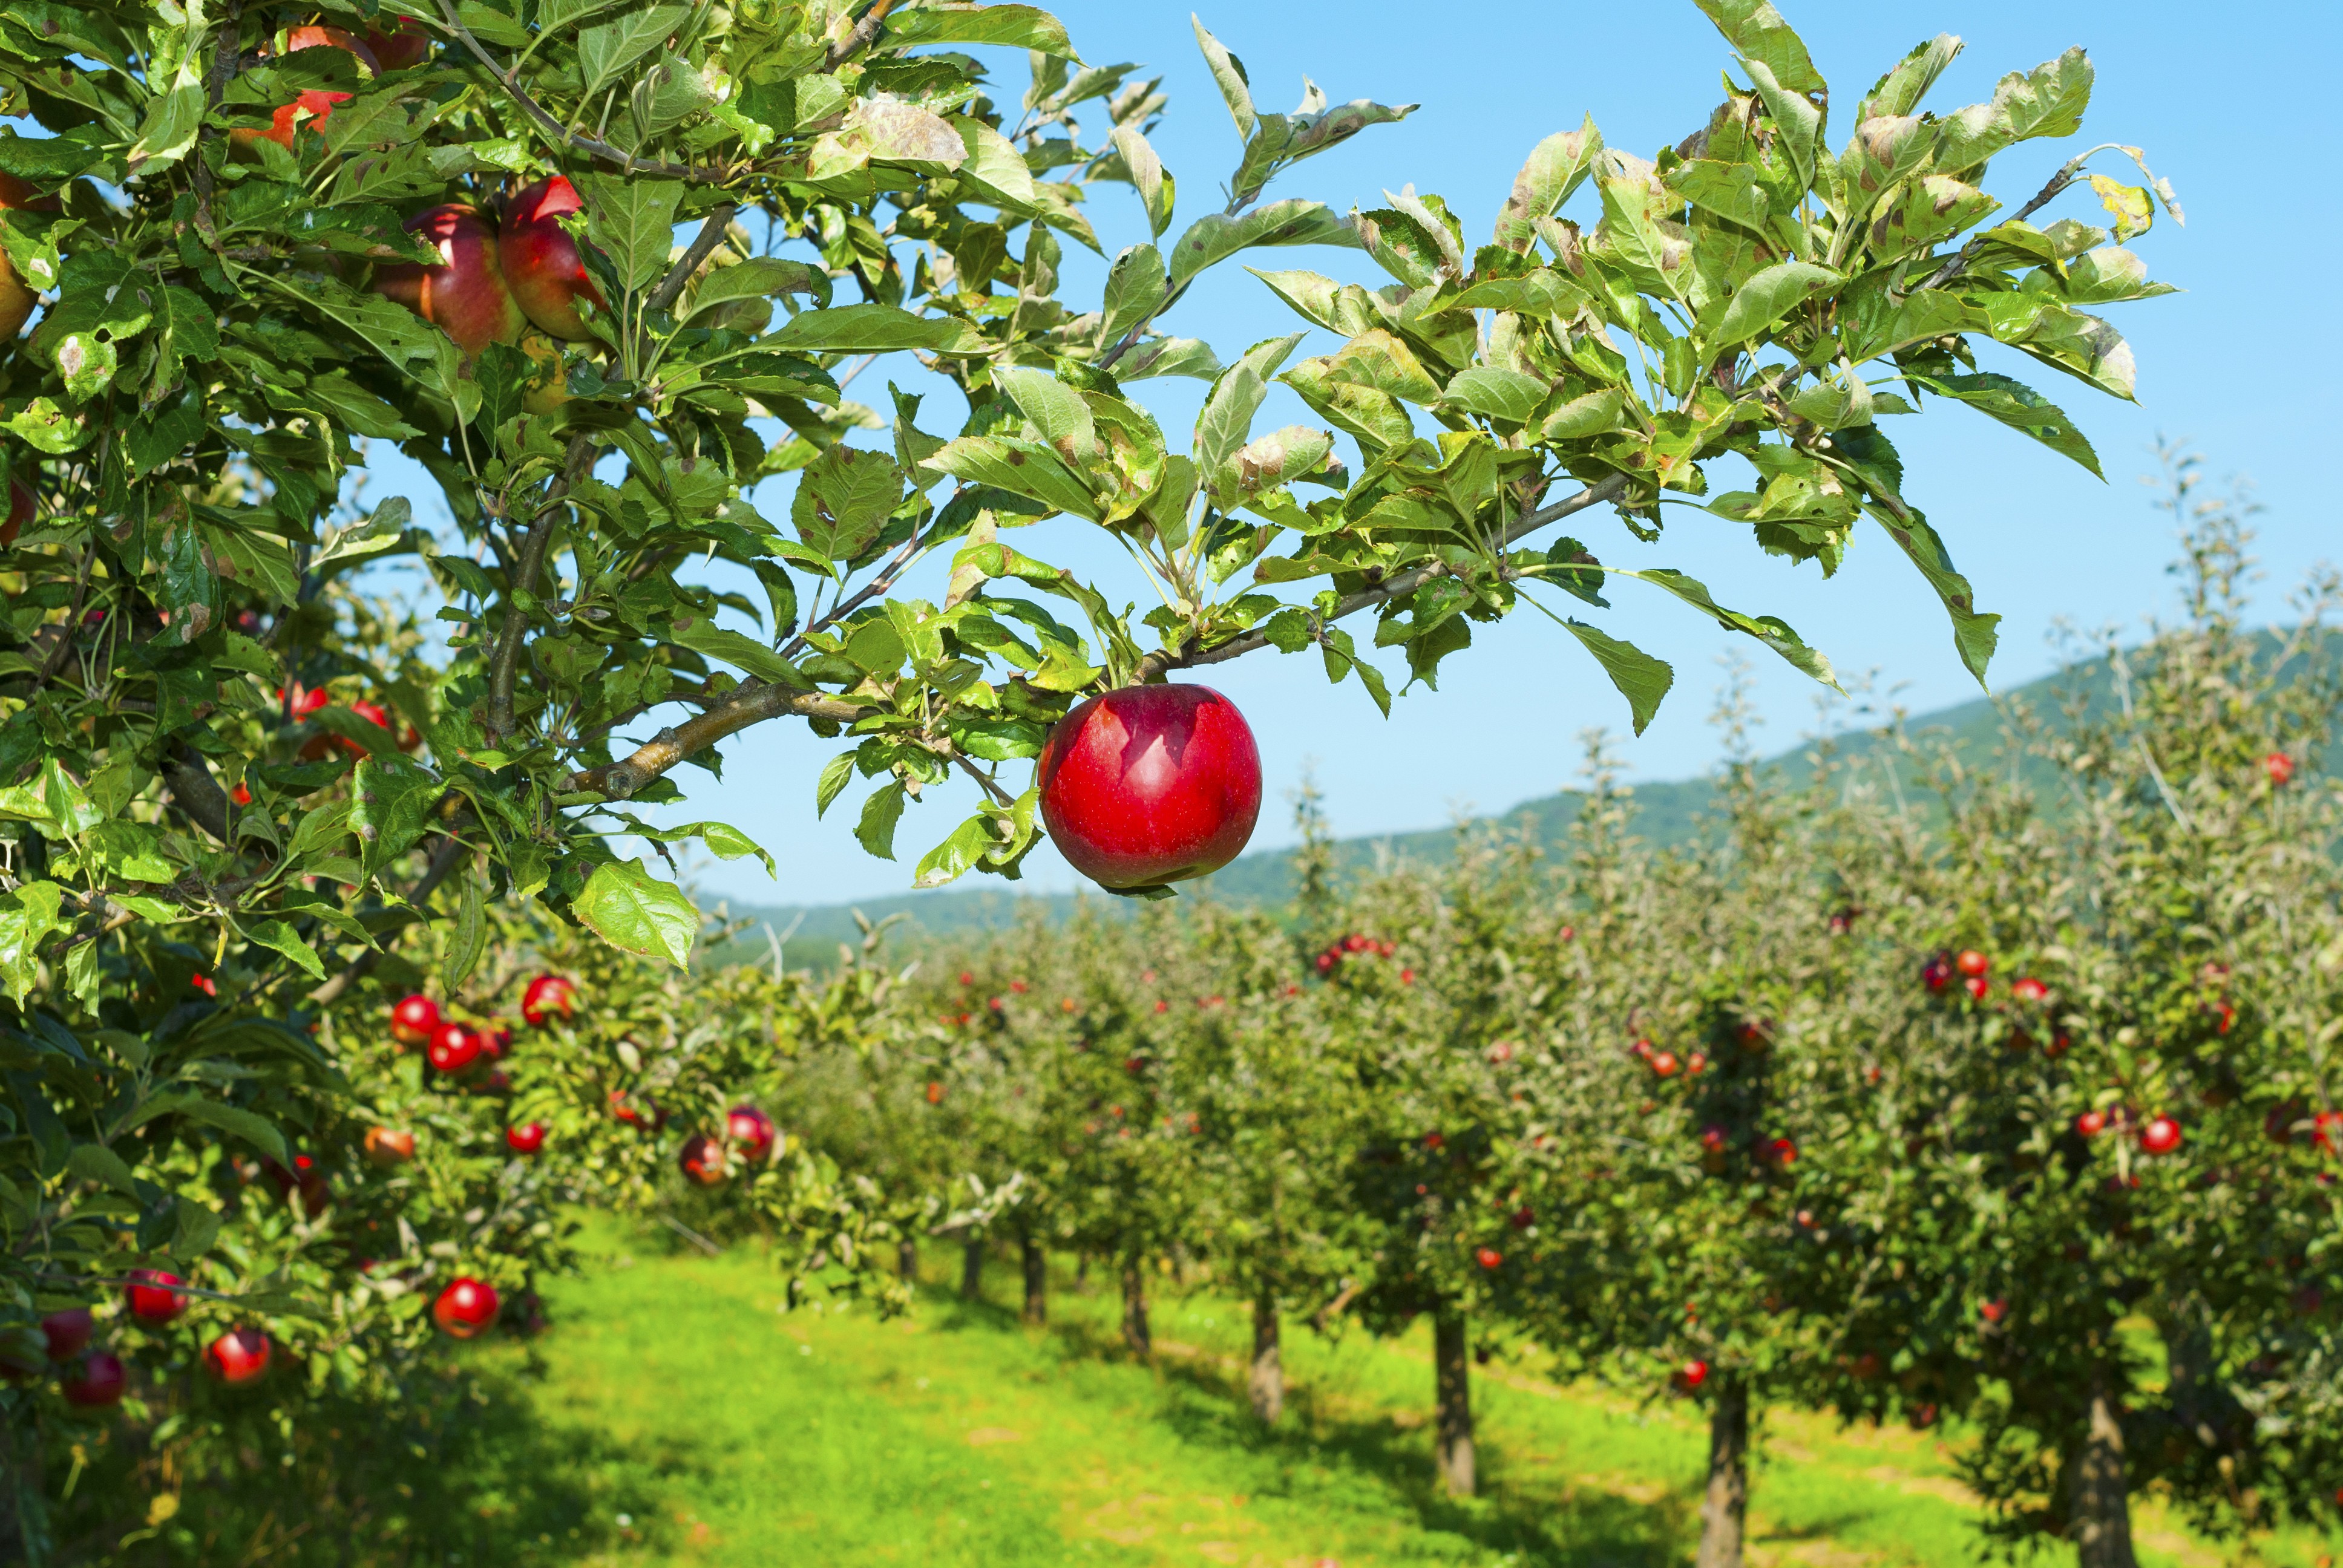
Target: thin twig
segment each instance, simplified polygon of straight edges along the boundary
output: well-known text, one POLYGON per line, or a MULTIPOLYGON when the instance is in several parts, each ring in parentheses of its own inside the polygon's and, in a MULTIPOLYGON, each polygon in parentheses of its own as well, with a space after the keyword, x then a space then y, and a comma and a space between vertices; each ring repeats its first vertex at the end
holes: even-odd
MULTIPOLYGON (((408 904, 419 907, 456 868, 470 849, 451 833, 434 855, 425 873, 405 897, 408 904)), ((328 1006, 375 969, 384 957, 384 950, 374 947, 362 953, 347 967, 309 993, 307 1000, 318 1008, 328 1006)))
POLYGON ((900 0, 878 0, 858 22, 846 37, 831 47, 825 55, 824 67, 825 71, 834 71, 848 59, 870 45, 890 11, 895 8, 900 0))
POLYGON ((590 470, 598 449, 589 434, 571 437, 562 471, 553 481, 523 537, 508 579, 507 612, 492 658, 486 729, 492 743, 499 742, 511 731, 514 722, 514 688, 530 617, 518 600, 523 594, 533 595, 555 530, 555 515, 575 485, 590 470))

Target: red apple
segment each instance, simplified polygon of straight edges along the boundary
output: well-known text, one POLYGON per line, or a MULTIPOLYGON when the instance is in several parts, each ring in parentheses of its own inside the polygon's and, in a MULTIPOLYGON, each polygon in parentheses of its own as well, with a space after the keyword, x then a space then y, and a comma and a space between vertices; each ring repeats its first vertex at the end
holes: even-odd
MULTIPOLYGON (((34 521, 37 514, 37 496, 23 479, 12 475, 8 487, 8 504, 5 523, 0 525, 0 548, 13 545, 22 528, 34 521)), ((7 308, 5 296, 10 280, 5 272, 0 272, 0 326, 5 326, 7 308)), ((14 336, 13 332, 0 335, 0 344, 14 336)), ((0 258, 0 268, 5 268, 5 258, 0 258)))
POLYGON ((1982 975, 1966 977, 1964 981, 1964 988, 1974 1000, 1982 1000, 1988 995, 1990 987, 1989 981, 1982 975))
POLYGON ((179 1276, 167 1271, 150 1269, 136 1269, 127 1275, 130 1282, 126 1290, 126 1305, 131 1316, 144 1324, 160 1327, 176 1320, 188 1306, 188 1296, 177 1288, 184 1282, 179 1276))
POLYGON ((2047 999, 2048 988, 2045 982, 2035 977, 2024 977, 2013 982, 2010 994, 2016 1000, 2026 1004, 2039 1004, 2047 999))
POLYGON ((1476 1262, 1484 1270, 1493 1270, 1499 1267, 1503 1261, 1502 1253, 1492 1248, 1483 1246, 1477 1249, 1474 1254, 1476 1262))
POLYGON ((575 240, 558 221, 561 216, 579 211, 583 203, 567 177, 557 176, 526 186, 509 202, 498 239, 500 265, 515 297, 529 319, 547 335, 573 342, 593 337, 576 303, 581 297, 604 310, 607 303, 583 266, 575 240))
POLYGON ((1076 869, 1111 890, 1141 888, 1200 876, 1222 867, 1243 849, 1257 819, 1262 796, 1261 761, 1252 732, 1232 703, 1202 686, 1165 684, 1120 689, 1078 704, 1052 731, 1038 762, 1041 812, 1051 838, 1076 869))
POLYGON ((1725 1128, 1717 1124, 1710 1124, 1703 1128, 1699 1140, 1706 1151, 1716 1153, 1724 1152, 1727 1145, 1728 1137, 1725 1128))
POLYGON ((220 1382, 232 1387, 250 1384, 266 1373, 274 1348, 266 1334, 256 1329, 238 1328, 218 1336, 206 1350, 204 1359, 207 1369, 220 1382))
POLYGON ((532 979, 526 990, 521 1009, 524 1019, 531 1027, 543 1027, 550 1018, 557 1016, 565 1020, 574 1016, 579 1005, 575 984, 566 977, 551 974, 542 974, 532 979))
POLYGON ((369 29, 365 39, 366 45, 374 55, 381 70, 391 71, 407 69, 420 64, 427 57, 432 44, 431 35, 410 17, 397 16, 391 31, 386 32, 378 27, 369 29))
POLYGON ((1708 1059, 1704 1052, 1694 1050, 1688 1055, 1685 1063, 1685 1070, 1689 1074, 1696 1076, 1704 1072, 1708 1063, 1708 1059))
POLYGON ((548 1131, 542 1122, 532 1121, 528 1123, 508 1127, 506 1135, 508 1149, 515 1154, 526 1157, 537 1155, 543 1148, 548 1131))
POLYGON ((2105 1111, 2093 1110, 2078 1115, 2076 1123, 2076 1131, 2085 1138, 2096 1137, 2106 1130, 2109 1119, 2105 1111))
POLYGON ((2289 755, 2281 751, 2272 751, 2262 759, 2262 769, 2273 788, 2282 788, 2290 782, 2295 771, 2295 763, 2289 755))
POLYGON ((433 1069, 440 1073, 458 1074, 472 1067, 479 1058, 483 1048, 481 1039, 474 1030, 460 1023, 446 1020, 433 1032, 427 1051, 427 1059, 433 1069))
MULTIPOLYGON (((926 1085, 925 1097, 930 1105, 939 1105, 943 1099, 945 1091, 944 1085, 940 1081, 930 1081, 926 1085)), ((961 1021, 965 1021, 964 1015, 961 1021)))
POLYGON ((391 1010, 391 1033, 397 1043, 410 1048, 427 1045, 440 1023, 439 1010, 432 1000, 423 994, 412 994, 397 1002, 391 1010))
POLYGON ((1679 1392, 1689 1392, 1701 1387, 1709 1377, 1710 1366, 1704 1360, 1694 1359, 1684 1362, 1674 1375, 1673 1382, 1679 1392))
POLYGON ((703 1134, 694 1134, 684 1143, 679 1157, 679 1167, 688 1179, 696 1184, 705 1187, 719 1186, 726 1179, 725 1162, 721 1143, 703 1134))
MULTIPOLYGON (((295 102, 275 109, 269 129, 245 127, 230 132, 231 146, 246 149, 258 140, 271 140, 290 152, 298 128, 305 123, 322 126, 336 106, 351 100, 352 94, 331 90, 311 89, 301 91, 295 102)), ((325 45, 341 49, 354 55, 368 76, 379 74, 378 61, 367 45, 340 28, 312 25, 294 27, 287 34, 286 54, 325 45)))
POLYGON ((1517 1230, 1525 1230, 1534 1223, 1534 1211, 1525 1206, 1515 1211, 1509 1218, 1513 1228, 1517 1230))
MULTIPOLYGON (((37 303, 38 292, 21 278, 5 255, 0 255, 0 347, 16 337, 37 303)), ((22 208, 32 211, 56 211, 61 204, 56 196, 41 197, 35 187, 10 175, 0 173, 0 209, 22 208)), ((11 542, 16 526, 15 498, 12 487, 11 521, 8 535, 0 543, 11 542)))
POLYGON ((1926 989, 1932 993, 1943 990, 1953 978, 1953 968, 1944 956, 1938 955, 1928 960, 1923 966, 1921 977, 1926 989))
POLYGON ((728 1113, 726 1133, 747 1164, 762 1163, 773 1151, 778 1138, 777 1129, 769 1117, 754 1106, 742 1105, 732 1108, 728 1113))
POLYGON ((60 1392, 68 1403, 82 1408, 106 1408, 119 1403, 126 1389, 126 1369, 119 1358, 108 1352, 93 1352, 61 1380, 60 1392))
POLYGON ((1672 1051, 1657 1050, 1648 1059, 1651 1069, 1656 1076, 1663 1078, 1673 1076, 1677 1070, 1679 1063, 1672 1051))
POLYGON ((1997 1325, 2003 1322, 2007 1314, 2008 1305, 2006 1300, 1996 1298, 1980 1303, 1979 1310, 1981 1317, 1988 1323, 1997 1325))
POLYGON ((45 1339, 45 1353, 51 1362, 65 1362, 80 1355, 89 1343, 94 1332, 94 1319, 88 1309, 70 1309, 49 1313, 41 1320, 40 1328, 45 1339))
POLYGON ((668 1120, 666 1111, 656 1101, 648 1095, 641 1096, 643 1109, 639 1109, 626 1090, 614 1090, 607 1096, 614 1118, 625 1125, 640 1127, 648 1124, 653 1131, 663 1129, 668 1120))
POLYGON ((436 1298, 432 1311, 434 1320, 444 1332, 461 1341, 478 1337, 494 1323, 501 1303, 494 1287, 471 1276, 460 1276, 451 1282, 436 1298))
POLYGON ((1769 1154, 1775 1163, 1785 1168, 1795 1161, 1798 1152, 1796 1146, 1793 1141, 1787 1138, 1777 1138, 1769 1145, 1769 1154))
POLYGON ((2146 1123, 2139 1135, 2139 1144, 2143 1151, 2151 1155, 2164 1155, 2175 1151, 2183 1142, 2183 1132, 2180 1123, 2171 1116, 2157 1116, 2146 1123))
POLYGON ((1955 960, 1955 965, 1961 975, 1971 978, 1983 977, 1989 972, 1990 961, 1986 955, 1975 950, 1965 950, 1960 951, 1955 960))
POLYGON ((398 262, 376 268, 374 290, 406 306, 445 331, 469 357, 492 342, 517 343, 528 320, 508 290, 498 259, 496 231, 487 219, 468 206, 451 204, 428 209, 407 221, 406 227, 437 250, 443 260, 438 266, 398 262))
POLYGON ((363 1141, 366 1157, 374 1164, 387 1169, 404 1164, 413 1158, 417 1145, 416 1136, 412 1131, 376 1127, 368 1130, 363 1141))

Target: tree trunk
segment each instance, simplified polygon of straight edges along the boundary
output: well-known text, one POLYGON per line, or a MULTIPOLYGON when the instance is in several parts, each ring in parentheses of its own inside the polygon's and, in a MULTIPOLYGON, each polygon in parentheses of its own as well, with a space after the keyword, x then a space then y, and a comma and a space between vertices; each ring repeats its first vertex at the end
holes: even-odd
POLYGON ((1077 1293, 1089 1294, 1089 1279, 1091 1258, 1086 1250, 1077 1253, 1077 1269, 1073 1287, 1077 1293))
POLYGON ((1476 1488, 1474 1444, 1470 1400, 1470 1363, 1465 1319, 1461 1312, 1441 1311, 1434 1314, 1434 1348, 1436 1398, 1436 1466, 1438 1477, 1448 1495, 1461 1497, 1474 1495, 1476 1488))
POLYGON ((1024 1289, 1022 1319, 1026 1323, 1039 1325, 1046 1322, 1047 1253, 1041 1242, 1028 1231, 1020 1234, 1024 1289))
POLYGON ((972 1302, 982 1300, 982 1272, 985 1257, 985 1244, 982 1240, 971 1238, 964 1244, 963 1269, 960 1293, 962 1301, 972 1302))
POLYGON ((920 1278, 920 1256, 916 1241, 907 1238, 898 1241, 898 1263, 900 1275, 906 1283, 916 1286, 920 1278))
POLYGON ((1139 1261, 1135 1259, 1126 1260, 1122 1271, 1122 1288, 1124 1300, 1123 1337, 1127 1348, 1136 1355, 1146 1356, 1152 1352, 1143 1275, 1139 1261))
POLYGON ((2124 1441, 2115 1402, 2103 1372, 2095 1376, 2089 1406, 2087 1431, 2078 1462, 2073 1493, 2071 1530, 2078 1549, 2079 1568, 2136 1568, 2128 1516, 2127 1481, 2124 1441))
POLYGON ((1747 1498, 1748 1397, 1746 1385, 1735 1378, 1720 1379, 1712 1409, 1710 1455, 1702 1518, 1702 1533, 1694 1568, 1742 1568, 1747 1498))
POLYGON ((1281 1345, 1281 1323, 1274 1292, 1263 1287, 1255 1299, 1253 1315, 1253 1351, 1249 1377, 1249 1392, 1254 1414, 1266 1423, 1275 1423, 1282 1415, 1283 1394, 1281 1345))

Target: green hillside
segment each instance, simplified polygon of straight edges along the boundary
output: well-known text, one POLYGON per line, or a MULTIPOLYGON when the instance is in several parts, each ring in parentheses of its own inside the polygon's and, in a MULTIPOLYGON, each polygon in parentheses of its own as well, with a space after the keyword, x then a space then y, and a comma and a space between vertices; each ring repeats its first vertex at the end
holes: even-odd
MULTIPOLYGON (((762 960, 771 952, 768 932, 786 936, 784 960, 792 967, 826 967, 835 960, 839 943, 859 940, 856 913, 874 921, 899 915, 904 935, 933 935, 1002 928, 1032 912, 1055 920, 1098 894, 1026 894, 1011 884, 990 881, 976 886, 825 905, 729 906, 730 915, 754 923, 722 957, 762 960)), ((2057 693, 2078 679, 2097 701, 2112 699, 2105 666, 2097 660, 2013 689, 1911 719, 1906 728, 1914 735, 1948 740, 1981 753, 1996 744, 2003 703, 2022 703, 2045 711, 2056 709, 2057 693)), ((1635 784, 1636 832, 1663 847, 1690 840, 1715 793, 1713 778, 1635 784)), ((1193 886, 1201 892, 1239 905, 1280 904, 1291 895, 1292 865, 1290 849, 1269 849, 1248 854, 1193 886)), ((1452 851, 1453 827, 1437 827, 1404 833, 1345 839, 1335 845, 1337 869, 1361 871, 1385 856, 1435 862, 1452 851)), ((1566 790, 1521 803, 1498 818, 1508 823, 1526 823, 1545 842, 1558 842, 1574 820, 1584 797, 1581 791, 1566 790)), ((1804 743, 1767 760, 1794 784, 1811 771, 1814 746, 1804 743)), ((1876 732, 1861 731, 1833 738, 1842 753, 1863 755, 1883 743, 1876 732)))

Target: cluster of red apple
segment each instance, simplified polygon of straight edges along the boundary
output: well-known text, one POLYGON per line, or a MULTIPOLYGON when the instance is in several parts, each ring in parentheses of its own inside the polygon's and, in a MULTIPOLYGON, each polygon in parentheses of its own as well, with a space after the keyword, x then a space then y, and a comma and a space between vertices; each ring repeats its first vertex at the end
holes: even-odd
POLYGON ((1956 955, 1939 953, 1930 958, 1923 966, 1920 978, 1930 993, 1944 991, 1957 975, 1962 980, 1963 989, 1975 1000, 1982 1000, 1988 995, 1990 961, 1986 955, 1976 950, 1962 950, 1956 955))
MULTIPOLYGON (((2184 1131, 2180 1122, 2171 1115, 2158 1115, 2139 1123, 2136 1140, 2143 1151, 2155 1157, 2174 1153, 2184 1142, 2184 1131)), ((2077 1132, 2086 1139, 2096 1138, 2112 1128, 2120 1132, 2137 1120, 2128 1111, 2119 1107, 2112 1111, 2093 1109, 2077 1116, 2075 1125, 2077 1132)))
POLYGON ((1381 940, 1355 931, 1336 940, 1315 957, 1315 967, 1321 975, 1330 975, 1345 959, 1350 957, 1389 958, 1396 954, 1396 944, 1388 940, 1381 940))
MULTIPOLYGON (((50 1366, 62 1367, 58 1391, 67 1402, 80 1408, 108 1408, 120 1402, 127 1388, 127 1369, 119 1355, 92 1345, 97 1323, 90 1309, 77 1308, 48 1313, 35 1328, 0 1332, 0 1378, 15 1384, 30 1381, 50 1366)), ((186 1310, 190 1297, 180 1276, 159 1270, 137 1269, 128 1273, 123 1308, 133 1320, 152 1330, 168 1326, 186 1310)), ((266 1369, 273 1350, 266 1334, 256 1329, 239 1326, 218 1335, 206 1349, 203 1359, 207 1372, 221 1383, 235 1387, 256 1381, 266 1369)))
POLYGON ((684 1144, 678 1161, 685 1176, 699 1186, 714 1187, 727 1180, 727 1145, 746 1167, 767 1162, 780 1145, 777 1127, 766 1112, 746 1104, 732 1107, 727 1113, 724 1133, 720 1138, 696 1132, 684 1144))
MULTIPOLYGON (((437 1003, 419 992, 402 999, 391 1008, 390 1027, 394 1039, 405 1048, 422 1047, 432 1071, 457 1080, 486 1065, 490 1071, 479 1086, 490 1092, 501 1092, 510 1085, 498 1063, 514 1040, 510 1028, 496 1019, 471 1025, 443 1017, 437 1003)), ((525 1020, 533 1028, 543 1028, 556 1019, 573 1018, 579 1003, 575 984, 565 976, 540 973, 526 988, 521 1010, 525 1020)), ((538 1122, 508 1130, 508 1143, 517 1154, 534 1154, 541 1148, 546 1130, 538 1122)), ((413 1154, 412 1134, 404 1134, 383 1144, 380 1163, 396 1164, 413 1154), (397 1138, 405 1137, 404 1150, 397 1148, 397 1138)), ((377 1140, 369 1135, 368 1156, 377 1157, 377 1140)))
POLYGON ((1710 1060, 1705 1053, 1696 1050, 1691 1051, 1681 1060, 1672 1050, 1655 1048, 1650 1040, 1639 1038, 1629 1048, 1630 1053, 1644 1060, 1657 1078, 1667 1080, 1682 1070, 1689 1076, 1696 1076, 1705 1071, 1710 1060))

